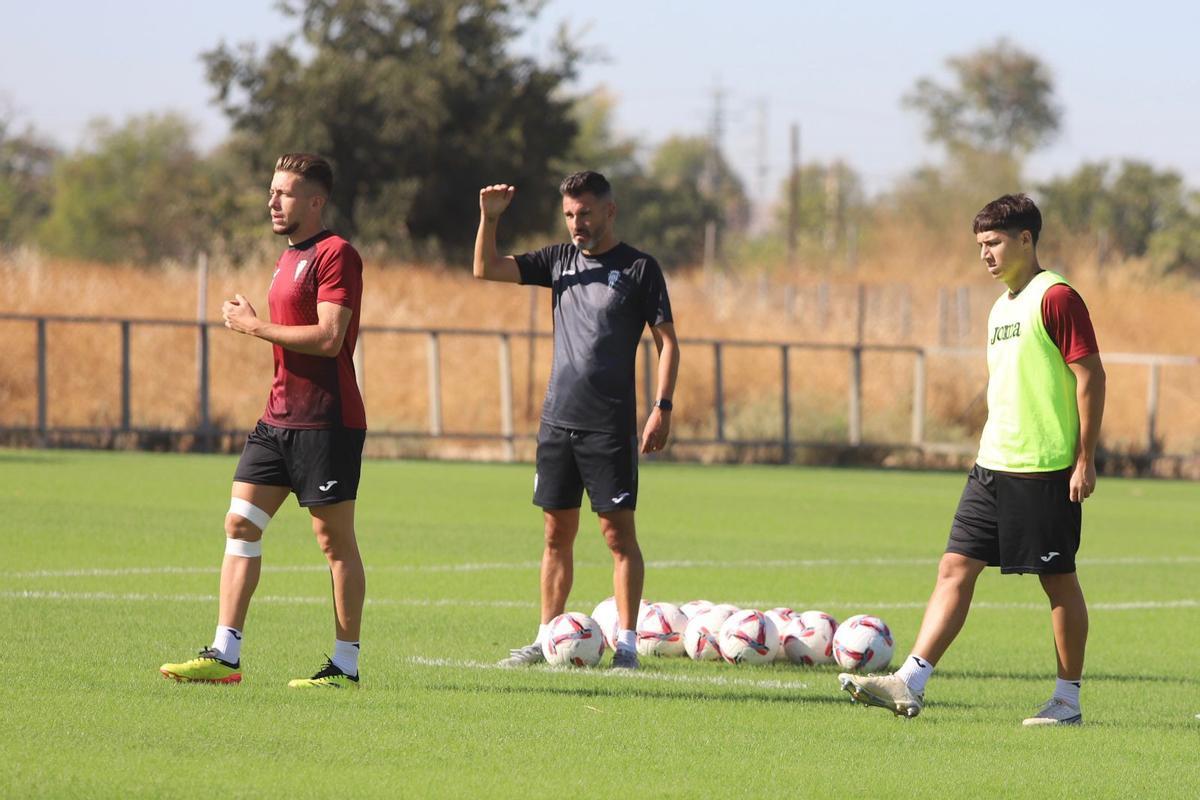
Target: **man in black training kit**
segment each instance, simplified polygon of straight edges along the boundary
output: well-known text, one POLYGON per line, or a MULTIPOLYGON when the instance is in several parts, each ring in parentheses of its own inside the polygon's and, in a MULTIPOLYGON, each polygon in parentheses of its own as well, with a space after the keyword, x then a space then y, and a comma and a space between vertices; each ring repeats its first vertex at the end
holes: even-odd
POLYGON ((503 666, 521 666, 543 662, 541 646, 551 620, 564 611, 573 580, 573 546, 579 527, 580 506, 585 487, 614 561, 614 594, 620 621, 612 667, 637 669, 635 629, 644 580, 644 563, 636 536, 634 516, 638 489, 638 454, 663 450, 668 437, 679 353, 664 276, 656 259, 618 240, 613 227, 617 210, 608 181, 600 173, 585 171, 569 175, 560 186, 563 211, 571 242, 516 256, 499 256, 496 245, 497 222, 513 198, 516 188, 505 184, 487 186, 480 191, 481 217, 474 251, 474 276, 481 279, 551 287, 555 342, 552 370, 541 417, 533 502, 544 510, 545 544, 541 567, 541 623, 536 641, 511 651, 503 666), (638 443, 634 361, 645 325, 649 324, 659 355, 656 401, 638 443))

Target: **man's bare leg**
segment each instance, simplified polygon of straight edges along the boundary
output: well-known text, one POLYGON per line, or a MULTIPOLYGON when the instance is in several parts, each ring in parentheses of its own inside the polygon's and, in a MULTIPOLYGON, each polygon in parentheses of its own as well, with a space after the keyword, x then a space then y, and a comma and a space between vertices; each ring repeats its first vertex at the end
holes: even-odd
POLYGON ((963 627, 970 607, 977 578, 986 566, 986 562, 953 553, 945 553, 941 560, 936 584, 926 608, 922 624, 912 651, 895 674, 880 676, 862 676, 845 673, 839 674, 842 689, 849 692, 859 702, 888 709, 899 716, 915 717, 922 711, 925 685, 935 665, 941 658, 963 627))
POLYGON ((240 658, 243 630, 250 602, 261 575, 261 542, 265 527, 290 492, 290 488, 282 486, 264 486, 234 481, 230 509, 225 518, 226 545, 220 577, 218 620, 212 645, 202 651, 197 658, 182 662, 162 664, 159 671, 166 677, 181 681, 235 684, 241 681, 240 658))
POLYGON ((544 547, 540 575, 541 613, 540 621, 543 625, 548 623, 556 616, 564 612, 567 599, 573 584, 573 547, 579 529, 580 509, 544 510, 544 547))
POLYGON ((330 568, 335 621, 335 634, 338 641, 359 642, 366 587, 365 570, 357 543, 354 525, 355 501, 350 500, 339 503, 310 508, 313 531, 330 568))
MULTIPOLYGON (((241 631, 244 627, 250 602, 260 579, 262 556, 248 557, 226 553, 223 558, 220 582, 218 624, 241 631)), ((291 491, 289 486, 266 486, 234 481, 232 488, 232 497, 249 503, 270 517, 274 516, 291 491)), ((264 530, 242 515, 230 512, 225 516, 225 532, 228 539, 244 542, 261 542, 264 530)))
POLYGON ((634 512, 630 509, 599 513, 601 531, 612 554, 614 563, 613 584, 619 622, 613 667, 637 668, 635 633, 643 590, 645 569, 643 557, 637 540, 634 512))
POLYGON ((573 546, 578 532, 580 512, 578 508, 564 509, 544 509, 544 548, 540 572, 540 587, 541 613, 538 637, 533 643, 511 650, 509 657, 500 662, 500 666, 511 667, 527 666, 543 662, 544 658, 541 648, 542 633, 550 621, 565 610, 566 602, 573 584, 573 546))
POLYGON ((967 617, 977 579, 987 562, 954 553, 945 553, 941 559, 936 583, 927 606, 912 653, 935 666, 961 630, 967 617))

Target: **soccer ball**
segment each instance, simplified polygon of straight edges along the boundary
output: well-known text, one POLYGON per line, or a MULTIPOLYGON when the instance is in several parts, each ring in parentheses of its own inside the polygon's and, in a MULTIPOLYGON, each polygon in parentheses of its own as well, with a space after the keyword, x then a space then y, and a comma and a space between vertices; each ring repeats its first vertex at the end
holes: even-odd
POLYGON ((615 649, 615 639, 619 622, 619 616, 614 597, 609 597, 598 604, 593 611, 591 616, 600 628, 606 643, 609 647, 615 649))
POLYGON ((739 607, 732 604, 722 603, 713 606, 709 611, 714 611, 719 610, 727 612, 727 616, 736 613, 741 610, 739 607))
MULTIPOLYGON (((591 616, 600 626, 607 646, 615 650, 617 636, 620 626, 619 614, 616 604, 615 597, 609 597, 596 606, 591 616)), ((642 599, 640 608, 644 610, 648 604, 642 599)))
POLYGON ((726 609, 714 608, 702 614, 698 614, 689 621, 685 631, 684 641, 686 654, 695 661, 720 660, 719 635, 721 625, 734 613, 726 609))
POLYGON ((774 660, 779 647, 779 634, 773 622, 762 613, 756 610, 744 610, 731 615, 722 625, 719 635, 719 645, 722 657, 729 663, 769 663, 774 660))
POLYGON ((684 654, 684 634, 689 620, 678 607, 671 603, 661 602, 647 605, 641 609, 636 629, 638 654, 649 656, 678 656, 684 654))
POLYGON ((836 620, 831 616, 821 611, 806 611, 793 618, 781 632, 781 646, 789 660, 796 664, 808 665, 829 664, 834 663, 833 639, 838 626, 836 620))
MULTIPOLYGON (((782 633, 788 622, 796 616, 796 612, 793 609, 785 607, 777 607, 765 612, 764 615, 774 623, 776 628, 780 633, 782 644, 782 633)), ((787 656, 781 646, 776 655, 776 660, 786 660, 787 656)))
POLYGON ((679 608, 685 615, 689 621, 706 612, 713 608, 714 604, 706 600, 695 600, 686 603, 679 608))
POLYGON ((868 615, 856 615, 846 620, 838 627, 833 639, 833 649, 834 657, 838 665, 847 670, 870 672, 886 667, 893 656, 894 644, 890 629, 880 618, 868 615))
POLYGON ((542 651, 547 663, 556 666, 565 666, 588 667, 595 666, 600 660, 605 648, 604 640, 599 626, 594 619, 578 612, 569 612, 556 616, 549 624, 548 632, 542 643, 542 651))

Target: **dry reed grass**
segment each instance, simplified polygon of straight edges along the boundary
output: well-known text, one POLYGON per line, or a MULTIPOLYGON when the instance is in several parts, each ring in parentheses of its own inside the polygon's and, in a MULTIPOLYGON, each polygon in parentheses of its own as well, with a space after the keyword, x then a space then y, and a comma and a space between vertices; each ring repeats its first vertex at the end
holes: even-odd
MULTIPOLYGON (((999 289, 967 252, 929 260, 910 255, 825 271, 742 273, 739 279, 689 270, 669 277, 677 327, 682 337, 849 343, 857 338, 860 283, 864 288, 864 343, 981 346, 986 313, 999 289), (949 295, 957 303, 949 325, 939 310, 949 295)), ((0 312, 194 320, 197 302, 196 270, 179 266, 156 269, 51 261, 28 252, 0 256, 0 276, 9 290, 0 312)), ((462 270, 399 264, 366 265, 363 325, 528 331, 532 315, 537 331, 551 330, 549 294, 540 290, 474 281, 462 270)), ((1139 263, 1100 272, 1092 262, 1069 273, 1090 306, 1103 351, 1197 354, 1200 337, 1197 284, 1153 280, 1139 263)), ((61 426, 117 426, 120 421, 120 332, 114 324, 56 323, 48 328, 49 423, 61 426)), ((132 338, 132 414, 134 427, 184 427, 196 423, 196 342, 194 329, 134 326, 132 338)), ((419 335, 371 332, 363 336, 368 417, 374 430, 423 430, 429 421, 426 339, 419 335)), ((500 431, 498 344, 494 338, 445 336, 441 338, 443 417, 446 431, 500 431)), ((849 359, 844 352, 795 349, 789 359, 793 438, 835 441, 846 433, 849 359)), ((269 385, 270 352, 262 343, 215 328, 211 333, 211 418, 228 429, 248 428, 261 412, 269 385)), ((781 424, 778 348, 737 348, 724 351, 725 435, 744 438, 777 437, 781 424)), ((970 442, 985 414, 980 398, 987 376, 980 354, 962 358, 932 356, 928 363, 927 428, 933 439, 970 442)), ((911 411, 912 355, 869 353, 864 357, 864 435, 870 441, 906 441, 911 411)), ((0 374, 0 425, 23 426, 36 422, 35 338, 31 324, 0 320, 6 347, 0 374)), ((1200 451, 1200 366, 1163 368, 1158 427, 1167 451, 1200 451)), ((1147 368, 1111 363, 1104 441, 1111 447, 1134 449, 1145 440, 1147 368)), ((684 348, 675 422, 681 434, 712 437, 716 431, 712 349, 700 345, 684 348)), ((534 430, 549 369, 550 342, 512 338, 514 408, 518 434, 534 430)), ((218 267, 210 271, 205 319, 218 322, 221 299, 240 291, 263 311, 271 264, 236 271, 218 267)))

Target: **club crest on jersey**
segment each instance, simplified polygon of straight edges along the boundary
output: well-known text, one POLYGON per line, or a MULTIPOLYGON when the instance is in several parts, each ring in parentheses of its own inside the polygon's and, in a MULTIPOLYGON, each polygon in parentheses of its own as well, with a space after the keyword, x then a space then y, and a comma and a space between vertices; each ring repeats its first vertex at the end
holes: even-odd
POLYGON ((297 265, 295 270, 294 277, 294 281, 298 280, 300 276, 303 272, 308 263, 308 259, 302 259, 297 265))
POLYGON ((609 288, 611 289, 615 287, 620 277, 621 273, 617 270, 610 270, 608 274, 607 283, 609 288))

